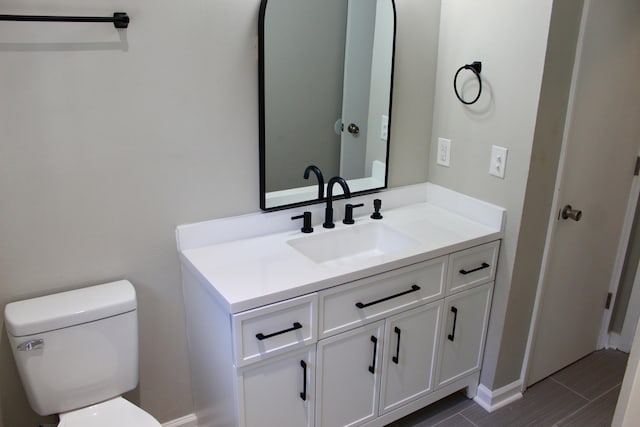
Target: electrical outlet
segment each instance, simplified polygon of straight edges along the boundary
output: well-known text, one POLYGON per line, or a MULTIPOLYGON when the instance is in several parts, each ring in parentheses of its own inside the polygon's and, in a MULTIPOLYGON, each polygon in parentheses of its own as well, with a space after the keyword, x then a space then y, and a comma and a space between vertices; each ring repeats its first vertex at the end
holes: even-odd
POLYGON ((500 178, 504 179, 507 157, 507 148, 497 146, 493 145, 492 147, 490 163, 489 174, 496 176, 500 178))
POLYGON ((382 115, 381 120, 381 126, 380 139, 384 141, 387 141, 388 137, 388 116, 386 115, 382 115))
POLYGON ((451 140, 443 138, 438 138, 437 157, 437 164, 447 167, 451 166, 450 165, 451 140))

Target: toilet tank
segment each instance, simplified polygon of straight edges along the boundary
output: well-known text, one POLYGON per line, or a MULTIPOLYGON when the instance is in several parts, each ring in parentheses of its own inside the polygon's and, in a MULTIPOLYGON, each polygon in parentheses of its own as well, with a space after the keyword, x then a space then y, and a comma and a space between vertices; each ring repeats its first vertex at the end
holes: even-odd
POLYGON ((130 282, 124 280, 11 303, 5 307, 5 323, 13 353, 20 376, 31 406, 40 416, 69 411, 110 399, 136 387, 138 380, 138 357, 137 308, 135 291, 130 282))

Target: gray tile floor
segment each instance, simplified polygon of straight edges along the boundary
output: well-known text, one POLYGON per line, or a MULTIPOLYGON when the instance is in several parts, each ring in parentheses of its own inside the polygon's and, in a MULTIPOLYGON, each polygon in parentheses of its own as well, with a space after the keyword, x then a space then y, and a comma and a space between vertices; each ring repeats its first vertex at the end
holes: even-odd
POLYGON ((593 353, 529 388, 524 394, 523 398, 491 413, 487 412, 471 400, 467 399, 463 393, 457 393, 433 404, 390 425, 388 427, 522 427, 528 426, 541 427, 562 427, 569 426, 592 427, 606 427, 610 426, 627 362, 627 354, 611 350, 602 350, 593 353))

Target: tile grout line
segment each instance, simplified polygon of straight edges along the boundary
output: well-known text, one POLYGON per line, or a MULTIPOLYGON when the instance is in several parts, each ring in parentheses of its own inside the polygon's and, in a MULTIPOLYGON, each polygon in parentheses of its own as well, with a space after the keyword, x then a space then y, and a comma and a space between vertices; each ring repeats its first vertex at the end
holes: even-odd
POLYGON ((622 385, 622 382, 616 384, 609 389, 597 396, 592 400, 594 401, 602 397, 613 390, 617 387, 622 385))
MULTIPOLYGON (((620 382, 606 391, 597 396, 592 400, 588 400, 588 402, 573 412, 569 414, 557 421, 554 425, 554 427, 558 426, 559 424, 569 418, 578 413, 584 409, 590 404, 594 402, 613 390, 617 387, 621 385, 622 383, 620 382)), ((565 386, 567 388, 572 391, 570 388, 565 386)), ((559 384, 563 385, 565 384, 562 384, 558 382, 559 384)))
POLYGON ((584 404, 574 411, 557 421, 553 425, 554 427, 558 426, 561 422, 576 414, 586 407, 592 402, 590 400, 581 394, 570 388, 570 387, 550 376, 549 379, 550 379, 557 384, 578 396, 586 401, 584 404))
POLYGON ((568 390, 580 397, 590 402, 591 400, 571 388, 563 383, 550 376, 549 379, 550 379, 568 390))
POLYGON ((554 427, 560 425, 558 424, 578 413, 588 406, 588 405, 593 402, 589 401, 571 413, 562 418, 554 423, 554 427))
POLYGON ((458 414, 473 425, 474 427, 478 427, 478 425, 470 419, 467 417, 462 413, 464 411, 460 411, 458 414))
POLYGON ((440 426, 446 421, 447 421, 456 416, 462 414, 459 412, 457 413, 455 413, 439 421, 435 424, 434 424, 430 427, 435 427, 440 426))

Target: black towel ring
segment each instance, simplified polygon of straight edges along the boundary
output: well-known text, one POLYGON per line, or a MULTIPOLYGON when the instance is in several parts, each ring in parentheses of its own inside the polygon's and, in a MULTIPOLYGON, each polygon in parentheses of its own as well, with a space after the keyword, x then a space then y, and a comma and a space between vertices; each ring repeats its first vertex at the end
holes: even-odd
POLYGON ((482 67, 482 63, 478 61, 475 61, 471 64, 467 64, 459 68, 455 74, 454 79, 454 91, 457 97, 463 104, 468 105, 474 104, 479 99, 482 92, 482 80, 480 74, 482 67), (459 73, 463 70, 469 70, 473 72, 478 79, 479 87, 477 96, 471 101, 465 101, 460 95, 457 88, 457 80, 459 73))

